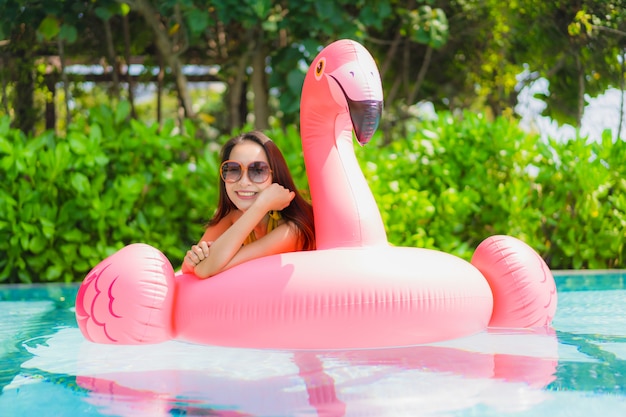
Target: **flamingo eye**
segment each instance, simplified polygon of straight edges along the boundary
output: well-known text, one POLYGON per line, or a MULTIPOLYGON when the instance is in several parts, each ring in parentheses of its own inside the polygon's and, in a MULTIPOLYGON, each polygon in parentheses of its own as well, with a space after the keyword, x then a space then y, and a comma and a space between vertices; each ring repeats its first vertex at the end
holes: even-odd
POLYGON ((325 65, 325 59, 323 58, 319 60, 315 68, 315 77, 318 81, 320 79, 324 71, 325 65))

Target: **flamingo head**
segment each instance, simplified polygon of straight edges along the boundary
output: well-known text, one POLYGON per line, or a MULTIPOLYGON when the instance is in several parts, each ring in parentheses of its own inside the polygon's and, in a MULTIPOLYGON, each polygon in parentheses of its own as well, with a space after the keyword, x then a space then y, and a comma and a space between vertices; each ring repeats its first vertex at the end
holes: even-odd
MULTIPOLYGON (((381 79, 376 63, 370 53, 360 43, 347 39, 343 39, 332 43, 323 49, 312 63, 306 76, 303 88, 303 101, 307 90, 306 97, 323 97, 318 101, 313 101, 313 106, 308 106, 304 101, 300 104, 302 113, 315 111, 314 106, 327 108, 332 106, 337 114, 345 112, 349 113, 353 128, 358 142, 362 145, 366 144, 372 137, 378 126, 383 108, 383 95, 381 79)), ((318 109, 320 113, 328 115, 329 113, 318 109)))

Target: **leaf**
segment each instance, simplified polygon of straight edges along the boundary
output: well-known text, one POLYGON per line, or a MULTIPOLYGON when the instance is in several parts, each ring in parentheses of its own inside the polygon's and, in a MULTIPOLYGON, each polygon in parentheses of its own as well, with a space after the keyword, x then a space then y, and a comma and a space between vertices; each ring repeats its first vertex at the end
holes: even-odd
POLYGON ((131 107, 129 102, 125 100, 120 102, 117 106, 115 110, 115 124, 118 125, 127 119, 130 113, 131 107))
POLYGON ((63 238, 68 242, 81 242, 83 241, 85 237, 84 233, 77 229, 72 229, 67 231, 63 234, 63 238))
POLYGON ((323 19, 317 20, 317 23, 321 25, 328 21, 338 24, 341 21, 342 17, 341 11, 337 4, 334 0, 318 0, 314 2, 316 11, 318 16, 323 17, 323 19))
POLYGON ((29 249, 32 253, 37 254, 41 253, 47 246, 47 240, 42 236, 35 236, 30 240, 29 245, 29 249))
POLYGON ((92 125, 89 132, 89 138, 91 143, 100 143, 102 140, 102 130, 100 126, 100 125, 95 124, 97 125, 92 125))
POLYGON ((61 171, 65 169, 70 162, 71 157, 70 154, 70 147, 68 143, 64 142, 58 144, 54 150, 55 170, 61 171))
POLYGON ((293 92, 297 92, 301 91, 304 82, 305 74, 301 71, 297 69, 293 69, 288 73, 287 78, 287 85, 289 89, 293 92))
POLYGON ((108 164, 109 162, 109 158, 104 153, 100 152, 94 156, 94 160, 96 164, 100 166, 104 166, 108 164))
POLYGON ((78 38, 78 32, 76 28, 76 27, 70 25, 64 24, 61 27, 59 35, 61 39, 65 40, 70 44, 75 42, 78 38))
POLYGON ((70 132, 68 135, 68 140, 70 148, 74 153, 79 155, 83 155, 87 152, 87 148, 86 139, 83 134, 75 132, 70 132))
POLYGON ((109 20, 113 15, 113 14, 109 8, 105 7, 96 7, 94 11, 97 17, 98 16, 101 20, 105 21, 109 20))
POLYGON ((19 240, 21 248, 25 251, 28 250, 30 243, 30 241, 28 235, 24 234, 23 233, 20 237, 19 235, 19 240))
POLYGON ((2 136, 2 132, 0 129, 0 153, 10 154, 12 151, 13 147, 11 143, 2 136))
POLYGON ((206 10, 199 9, 194 9, 192 13, 187 14, 187 23, 190 31, 194 34, 201 34, 206 30, 209 25, 209 16, 206 10))
POLYGON ((120 3, 119 5, 119 9, 120 15, 124 16, 128 15, 130 11, 130 7, 128 4, 124 3, 120 3))
POLYGON ((62 274, 64 270, 63 265, 54 264, 47 268, 44 274, 44 279, 47 281, 54 281, 58 279, 62 274))
POLYGON ((49 239, 53 238, 55 230, 55 222, 52 221, 48 219, 42 218, 41 217, 40 222, 42 226, 42 232, 45 237, 49 239))
POLYGON ((170 27, 168 31, 168 35, 171 36, 175 35, 179 31, 180 27, 180 24, 178 23, 176 23, 170 27))
MULTIPOLYGON (((8 134, 11 127, 11 118, 8 116, 4 116, 0 117, 0 139, 2 139, 8 134)), ((3 38, 1 37, 0 37, 1 40, 3 38)))
POLYGON ((70 179, 72 187, 80 194, 87 193, 90 189, 90 184, 88 179, 83 173, 77 172, 73 172, 70 179))
POLYGON ((264 20, 266 19, 269 12, 271 8, 271 0, 256 0, 251 5, 254 12, 257 18, 264 20))
POLYGON ((42 35, 44 39, 49 41, 59 34, 60 28, 59 21, 56 17, 52 16, 46 16, 42 21, 39 26, 37 30, 38 34, 42 35))

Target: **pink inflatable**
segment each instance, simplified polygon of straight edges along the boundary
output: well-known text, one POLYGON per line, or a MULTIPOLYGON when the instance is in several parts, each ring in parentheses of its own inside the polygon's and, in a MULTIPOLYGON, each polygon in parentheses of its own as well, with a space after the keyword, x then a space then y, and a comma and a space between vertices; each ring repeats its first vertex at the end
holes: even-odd
POLYGON ((242 347, 300 349, 367 348, 414 345, 462 337, 485 330, 489 325, 507 327, 548 326, 556 309, 556 295, 553 277, 544 262, 530 247, 511 237, 495 237, 479 247, 471 263, 449 254, 427 249, 389 246, 377 205, 356 160, 353 148, 353 130, 361 144, 368 142, 377 127, 382 108, 382 88, 376 63, 366 49, 354 41, 340 40, 323 49, 311 65, 304 82, 301 105, 301 130, 304 155, 314 209, 318 250, 314 251, 280 254, 250 261, 203 281, 192 275, 175 275, 170 263, 158 249, 142 244, 129 245, 100 263, 88 274, 79 290, 76 303, 76 315, 79 327, 86 338, 94 342, 127 344, 154 343, 174 338, 198 343, 242 347))

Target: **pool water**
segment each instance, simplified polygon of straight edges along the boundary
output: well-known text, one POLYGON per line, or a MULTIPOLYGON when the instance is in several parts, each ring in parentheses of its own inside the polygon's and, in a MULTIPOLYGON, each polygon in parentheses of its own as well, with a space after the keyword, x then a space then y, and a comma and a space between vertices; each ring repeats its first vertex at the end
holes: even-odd
POLYGON ((494 329, 469 337, 435 344, 387 349, 320 351, 292 351, 241 349, 197 345, 174 341, 149 346, 111 346, 86 342, 77 327, 74 316, 75 285, 29 286, 0 286, 0 416, 225 416, 255 416, 280 417, 303 416, 335 417, 346 416, 551 416, 625 416, 626 409, 626 272, 615 271, 603 273, 556 274, 559 302, 553 328, 534 331, 515 329, 494 329))

